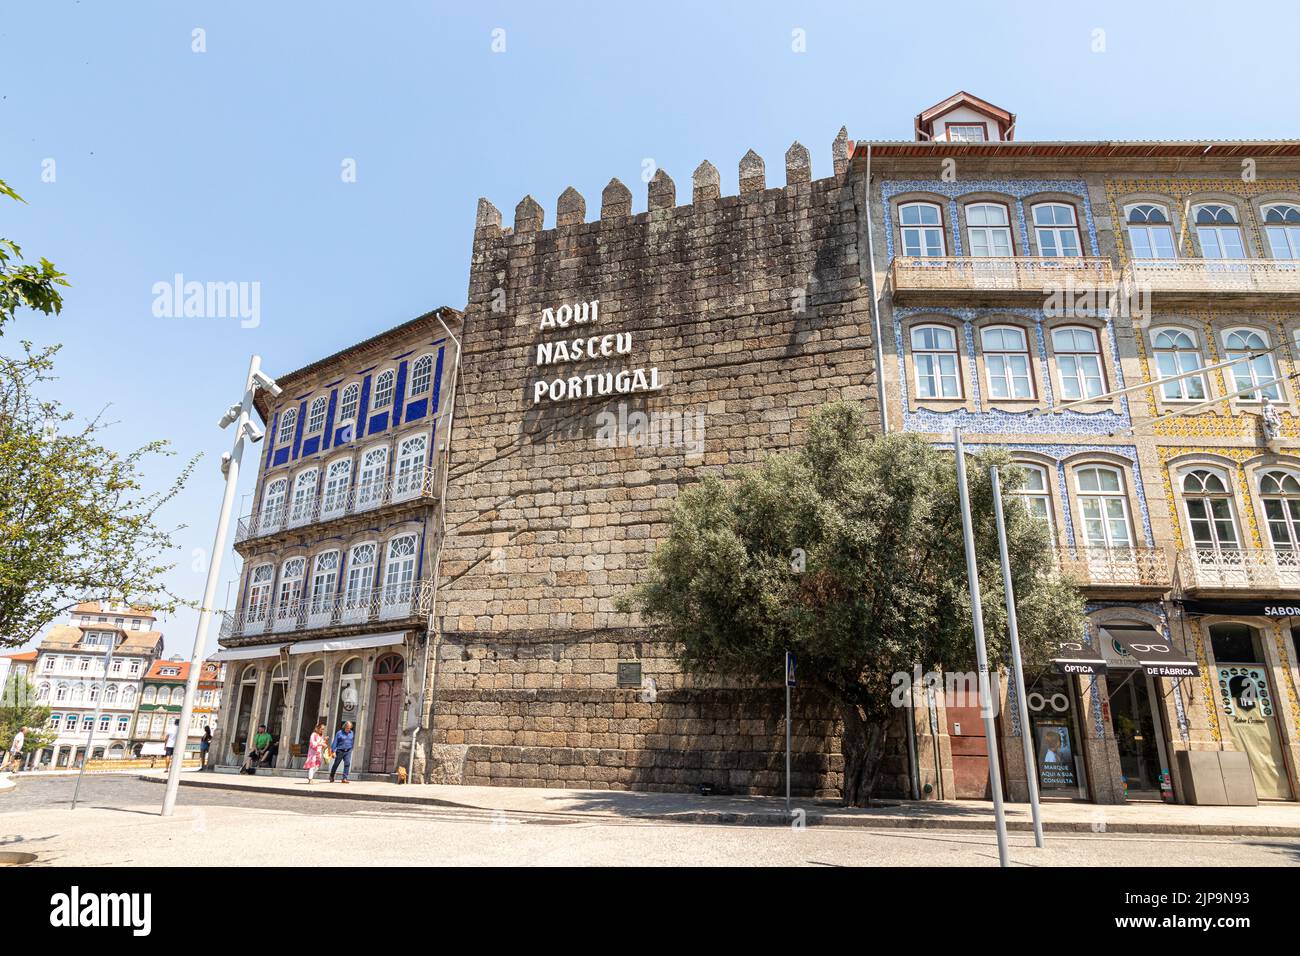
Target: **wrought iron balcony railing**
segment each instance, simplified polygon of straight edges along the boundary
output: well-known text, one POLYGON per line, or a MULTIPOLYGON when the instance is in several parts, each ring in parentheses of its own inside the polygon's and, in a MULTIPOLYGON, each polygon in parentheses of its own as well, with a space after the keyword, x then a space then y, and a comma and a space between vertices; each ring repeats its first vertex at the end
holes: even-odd
POLYGON ((1083 586, 1157 589, 1164 590, 1170 588, 1172 583, 1171 569, 1165 549, 1148 547, 1064 547, 1057 548, 1057 561, 1061 571, 1076 579, 1083 586))
POLYGON ((1300 293, 1300 260, 1240 259, 1145 259, 1131 261, 1124 273, 1125 287, 1156 293, 1244 293, 1265 294, 1300 293))
POLYGON ((430 582, 415 581, 403 584, 377 587, 300 599, 276 605, 264 604, 223 612, 221 639, 271 634, 291 633, 339 626, 401 620, 428 615, 431 605, 434 585, 430 582))
POLYGON ((1110 259, 1089 257, 918 257, 902 256, 893 258, 891 266, 892 289, 895 297, 908 292, 984 292, 1023 293, 1041 296, 1055 287, 1069 284, 1075 287, 1087 285, 1104 292, 1114 283, 1110 259))
POLYGON ((1268 593, 1284 590, 1300 591, 1300 551, 1281 549, 1214 549, 1190 548, 1179 551, 1177 568, 1179 583, 1184 590, 1258 590, 1268 593))
POLYGON ((236 543, 338 518, 367 512, 387 505, 432 498, 436 495, 435 468, 427 468, 403 474, 385 482, 365 482, 335 493, 327 488, 314 494, 310 500, 295 501, 291 496, 278 505, 241 517, 236 528, 235 539, 236 543))

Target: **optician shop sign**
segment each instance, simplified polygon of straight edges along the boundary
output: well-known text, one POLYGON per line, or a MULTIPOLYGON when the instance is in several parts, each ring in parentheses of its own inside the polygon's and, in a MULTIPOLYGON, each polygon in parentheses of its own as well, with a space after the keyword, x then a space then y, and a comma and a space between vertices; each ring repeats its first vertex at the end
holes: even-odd
POLYGON ((633 352, 633 335, 627 331, 605 331, 599 328, 599 300, 543 308, 537 328, 549 336, 535 345, 535 365, 539 370, 558 365, 574 366, 566 373, 547 378, 545 374, 532 383, 533 404, 657 391, 663 388, 657 366, 626 368, 615 371, 608 368, 608 363, 627 359, 633 352), (586 370, 584 363, 606 362, 604 370, 586 370), (570 329, 569 337, 558 337, 570 329))

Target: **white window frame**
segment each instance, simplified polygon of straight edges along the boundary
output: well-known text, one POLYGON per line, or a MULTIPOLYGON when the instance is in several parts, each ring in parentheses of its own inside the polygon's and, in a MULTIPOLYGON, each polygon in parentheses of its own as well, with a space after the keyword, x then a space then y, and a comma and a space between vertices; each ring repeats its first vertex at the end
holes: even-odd
MULTIPOLYGON (((1198 336, 1195 330, 1177 326, 1166 326, 1150 329, 1150 336, 1153 364, 1158 381, 1202 368, 1204 364, 1198 336), (1190 341, 1190 347, 1178 344, 1174 339, 1179 335, 1190 341), (1161 344, 1162 337, 1167 337, 1170 344, 1161 344)), ((1208 385, 1204 374, 1163 383, 1160 389, 1160 399, 1165 402, 1201 402, 1208 398, 1208 385), (1199 390, 1192 386, 1199 383, 1199 390)))
MULTIPOLYGON (((1243 403, 1261 403, 1264 396, 1272 402, 1280 402, 1282 398, 1281 385, 1274 353, 1263 354, 1248 362, 1241 362, 1228 367, 1229 377, 1233 384, 1230 391, 1237 392, 1264 382, 1273 383, 1249 393, 1237 396, 1236 401, 1243 403)), ((1271 348, 1271 339, 1267 331, 1249 326, 1237 326, 1222 331, 1221 336, 1225 359, 1232 359, 1252 351, 1271 348), (1229 344, 1233 337, 1238 336, 1243 339, 1248 335, 1257 337, 1264 343, 1259 348, 1239 341, 1229 344)))
POLYGON ((1033 204, 1031 211, 1039 255, 1046 258, 1074 258, 1083 256, 1083 246, 1077 211, 1073 204, 1061 201, 1047 201, 1033 204), (1052 222, 1045 224, 1039 223, 1039 210, 1052 210, 1052 222), (1055 210, 1066 210, 1069 215, 1069 223, 1057 222, 1055 210), (1073 240, 1073 252, 1065 251, 1066 243, 1061 241, 1068 236, 1073 240), (1048 252, 1044 237, 1049 238, 1053 250, 1048 252))
POLYGON ((1066 401, 1093 399, 1105 393, 1107 386, 1101 336, 1097 329, 1081 325, 1063 325, 1051 329, 1052 347, 1062 399, 1066 401), (1072 346, 1063 350, 1058 343, 1058 335, 1067 332, 1084 332, 1090 337, 1094 347, 1090 350, 1080 350, 1072 346), (1089 376, 1086 358, 1096 359, 1096 376, 1089 376), (1089 380, 1094 377, 1097 383, 1093 392, 1089 380), (1067 374, 1067 365, 1072 368, 1067 374), (1069 382, 1074 388, 1067 387, 1069 382))
POLYGON ((900 228, 900 247, 904 256, 926 258, 941 258, 947 255, 946 237, 944 226, 944 209, 940 204, 930 201, 917 200, 900 204, 898 211, 900 228), (918 222, 910 224, 906 222, 908 209, 933 209, 937 214, 937 221, 933 223, 918 222), (934 253, 932 240, 937 232, 938 251, 934 253), (909 232, 915 236, 915 242, 909 243, 909 232), (920 251, 909 251, 910 244, 920 251))
POLYGON ((1015 256, 1015 244, 1012 236, 1010 208, 1003 203, 992 201, 980 201, 967 204, 964 208, 967 229, 968 253, 972 258, 1009 258, 1015 256), (972 222, 977 214, 983 219, 991 209, 995 211, 1002 221, 972 222))
POLYGON ((341 393, 339 423, 343 424, 355 422, 359 411, 361 383, 353 382, 345 386, 341 393))
POLYGON ((277 427, 277 446, 291 443, 296 429, 298 410, 295 406, 284 409, 277 427))
POLYGON ((1179 478, 1179 489, 1188 526, 1188 537, 1197 552, 1229 550, 1234 551, 1242 548, 1232 490, 1232 477, 1221 469, 1202 465, 1192 465, 1181 471, 1179 478), (1199 489, 1188 489, 1189 480, 1202 472, 1220 482, 1221 490, 1205 491, 1203 479, 1196 479, 1203 486, 1199 489), (1209 531, 1209 545, 1197 540, 1195 529, 1197 522, 1203 522, 1209 531), (1210 502, 1226 502, 1227 516, 1215 515, 1210 502), (1226 521, 1231 531, 1231 541, 1227 540, 1222 533, 1219 524, 1226 521), (1204 507, 1204 515, 1194 517, 1191 506, 1194 502, 1204 507))
POLYGON ((319 396, 311 402, 309 408, 307 430, 307 434, 315 434, 323 431, 327 414, 327 399, 323 396, 319 396))
POLYGON ((1132 549, 1134 540, 1134 531, 1127 497, 1128 485, 1124 470, 1115 465, 1100 463, 1086 463, 1074 467, 1075 492, 1080 506, 1080 533, 1086 548, 1132 549), (1083 484, 1083 474, 1094 471, 1100 474, 1110 474, 1117 478, 1118 490, 1101 488, 1102 482, 1098 481, 1099 489, 1084 489, 1083 484), (1100 540, 1090 533, 1090 522, 1100 521, 1102 533, 1100 540), (1114 533, 1117 520, 1125 532, 1122 540, 1114 533), (1109 504, 1119 502, 1121 515, 1115 516, 1109 504), (1089 505, 1093 503, 1098 503, 1098 513, 1089 515, 1089 505))
POLYGON ((980 339, 985 368, 985 374, 990 401, 1027 401, 1036 399, 1036 395, 1028 333, 1018 325, 996 324, 980 328, 980 339), (1018 349, 989 348, 988 335, 995 332, 1002 334, 1011 332, 1019 336, 1022 347, 1018 349), (1023 375, 1017 375, 1014 370, 1014 360, 1017 356, 1023 358, 1023 375), (1024 378, 1026 389, 1025 394, 1015 394, 1016 379, 1024 378), (994 368, 995 364, 1002 365, 996 375, 994 368), (998 384, 1007 394, 999 394, 998 384))
POLYGON ((392 369, 387 369, 375 376, 375 384, 373 394, 372 410, 376 412, 388 409, 393 403, 395 396, 396 371, 392 369))
POLYGON ((1149 201, 1140 201, 1128 204, 1124 208, 1125 229, 1128 236, 1131 255, 1133 259, 1151 261, 1178 259, 1178 249, 1174 237, 1169 208, 1162 203, 1149 201), (1153 221, 1148 218, 1135 222, 1132 218, 1137 211, 1143 208, 1150 208, 1159 211, 1163 219, 1153 221), (1161 233, 1168 241, 1168 255, 1159 255, 1161 243, 1154 238, 1161 233), (1142 246, 1153 254, 1144 256, 1135 237, 1139 235, 1143 237, 1142 246))
POLYGON ((916 396, 918 400, 960 400, 964 397, 961 371, 960 338, 958 332, 954 327, 937 323, 923 323, 909 329, 916 396), (918 344, 918 333, 937 331, 951 337, 952 348, 929 347, 918 344), (943 394, 945 387, 945 379, 952 379, 956 390, 951 394, 943 394), (951 357, 952 372, 943 371, 943 357, 951 357), (937 387, 939 394, 925 394, 937 387))
POLYGON ((1218 260, 1238 260, 1247 258, 1247 250, 1237 211, 1231 204, 1219 201, 1198 203, 1192 207, 1192 219, 1203 258, 1218 260), (1210 210, 1226 211, 1229 219, 1219 219, 1217 213, 1210 213, 1216 218, 1211 222, 1201 222, 1201 213, 1210 210), (1233 254, 1227 254, 1230 245, 1233 254), (1224 243, 1230 237, 1232 242, 1224 243))
POLYGON ((431 391, 433 378, 433 354, 424 354, 413 361, 410 366, 408 394, 410 398, 415 398, 431 391))

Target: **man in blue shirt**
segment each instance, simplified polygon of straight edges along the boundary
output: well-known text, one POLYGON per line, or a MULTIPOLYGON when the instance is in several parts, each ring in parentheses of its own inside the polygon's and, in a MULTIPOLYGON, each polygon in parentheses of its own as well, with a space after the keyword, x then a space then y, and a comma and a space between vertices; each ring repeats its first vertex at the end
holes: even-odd
POLYGON ((343 769, 342 783, 347 784, 350 770, 354 737, 353 726, 350 721, 345 721, 341 729, 337 730, 330 747, 336 753, 331 769, 329 779, 331 783, 335 781, 335 774, 341 762, 343 769))

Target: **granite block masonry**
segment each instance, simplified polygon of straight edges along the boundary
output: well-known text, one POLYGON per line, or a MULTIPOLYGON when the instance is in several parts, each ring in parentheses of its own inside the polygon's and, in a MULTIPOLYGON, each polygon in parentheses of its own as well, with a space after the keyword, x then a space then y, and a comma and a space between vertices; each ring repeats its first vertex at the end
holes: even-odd
MULTIPOLYGON (((783 787, 784 741, 781 685, 749 689, 687 678, 635 615, 618 613, 614 602, 642 579, 679 491, 707 474, 728 475, 801 443, 812 411, 837 398, 861 401, 877 420, 871 322, 844 131, 835 141, 834 176, 812 180, 808 150, 796 143, 786 155, 786 185, 768 188, 763 160, 751 150, 739 164, 740 195, 722 196, 717 168, 706 161, 694 172, 690 204, 676 206, 677 186, 662 168, 647 183, 647 212, 633 214, 631 191, 616 179, 603 190, 599 219, 587 222, 585 199, 571 186, 559 197, 554 229, 532 196, 519 202, 510 228, 490 201, 479 200, 446 503, 447 530, 426 721, 433 731, 423 777, 437 782, 669 790, 709 785, 739 793, 775 793, 783 787)), ((838 795, 843 767, 834 709, 802 692, 796 695, 795 790, 807 794, 838 795)), ((882 790, 901 790, 907 766, 899 753, 889 763, 882 790)))

